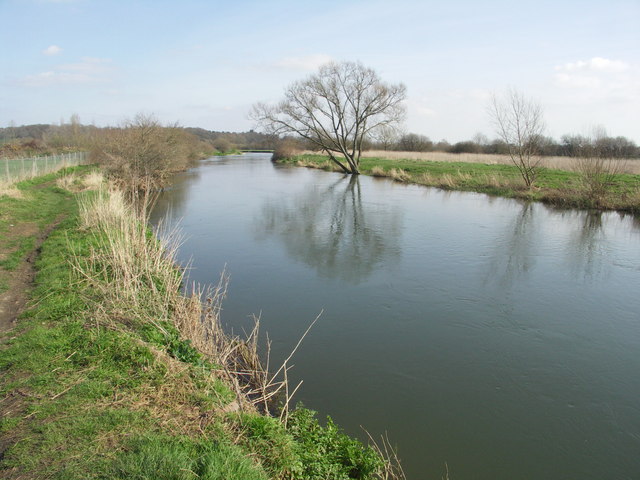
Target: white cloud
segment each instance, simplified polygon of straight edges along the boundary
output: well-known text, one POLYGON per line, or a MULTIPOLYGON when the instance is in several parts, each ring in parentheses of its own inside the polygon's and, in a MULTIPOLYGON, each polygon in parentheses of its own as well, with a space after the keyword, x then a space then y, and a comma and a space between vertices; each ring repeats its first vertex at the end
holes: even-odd
POLYGON ((586 88, 595 89, 601 86, 602 82, 599 78, 593 76, 583 75, 579 75, 564 73, 557 73, 555 77, 556 82, 559 86, 573 88, 586 88))
POLYGON ((416 106, 415 108, 418 115, 428 117, 432 117, 437 116, 437 112, 433 109, 427 107, 421 106, 416 106))
POLYGON ((62 52, 62 48, 56 45, 51 45, 42 51, 43 54, 48 56, 52 56, 60 54, 62 52))
POLYGON ((87 75, 70 73, 66 72, 47 71, 24 77, 20 83, 25 86, 32 87, 40 87, 53 85, 72 84, 86 83, 90 81, 90 79, 87 75))
POLYGON ((322 65, 330 62, 333 60, 331 56, 324 54, 314 54, 312 55, 293 57, 286 57, 274 63, 274 66, 285 69, 309 71, 317 70, 322 65))
POLYGON ((95 75, 104 73, 110 70, 111 60, 92 57, 83 57, 81 62, 70 64, 61 65, 57 68, 62 71, 68 71, 81 72, 90 75, 95 75))
POLYGON ((586 61, 579 60, 579 61, 567 63, 563 65, 554 67, 557 71, 566 72, 576 72, 580 71, 597 72, 623 72, 629 69, 629 64, 618 60, 612 60, 600 57, 594 57, 586 61))
POLYGON ((410 112, 420 117, 432 117, 437 116, 437 111, 433 107, 433 102, 431 102, 425 97, 421 98, 409 98, 406 103, 407 103, 407 107, 410 112))
POLYGON ((600 57, 595 57, 588 60, 580 60, 555 67, 554 81, 557 86, 566 89, 570 89, 577 93, 582 92, 590 97, 626 99, 630 100, 638 97, 638 88, 640 81, 638 66, 618 60, 613 60, 600 57))
POLYGON ((110 60, 90 57, 84 57, 81 62, 70 64, 60 65, 51 70, 23 77, 18 83, 24 86, 31 87, 43 87, 57 85, 65 85, 82 84, 101 83, 109 80, 109 75, 112 70, 110 60))

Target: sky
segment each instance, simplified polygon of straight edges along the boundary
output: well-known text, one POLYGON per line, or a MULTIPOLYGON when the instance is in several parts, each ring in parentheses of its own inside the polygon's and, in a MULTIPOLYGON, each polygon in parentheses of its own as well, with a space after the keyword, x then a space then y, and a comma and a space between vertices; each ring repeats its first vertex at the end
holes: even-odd
POLYGON ((640 144, 640 0, 523 1, 329 0, 310 2, 299 0, 178 0, 0 0, 0 126, 68 121, 72 115, 99 126, 118 125, 140 113, 153 114, 164 123, 222 131, 245 131, 255 127, 247 115, 254 102, 278 102, 287 86, 310 75, 328 61, 359 61, 375 70, 383 81, 407 85, 405 131, 453 142, 468 140, 479 132, 493 139, 496 135, 487 110, 491 98, 514 88, 543 107, 548 135, 558 139, 565 134, 584 134, 601 125, 611 136, 624 136, 640 144))

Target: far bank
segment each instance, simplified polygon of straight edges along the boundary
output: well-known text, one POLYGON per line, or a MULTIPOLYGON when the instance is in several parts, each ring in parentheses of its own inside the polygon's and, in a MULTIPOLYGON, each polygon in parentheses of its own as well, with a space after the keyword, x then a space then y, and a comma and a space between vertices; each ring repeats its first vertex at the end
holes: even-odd
MULTIPOLYGON (((372 157, 363 154, 360 164, 360 173, 377 177, 386 177, 398 182, 416 184, 449 190, 478 192, 496 196, 541 202, 563 208, 574 208, 605 211, 612 210, 636 214, 640 212, 640 175, 632 173, 617 173, 604 178, 596 191, 580 172, 544 167, 539 168, 538 178, 534 186, 529 188, 524 184, 517 167, 504 163, 484 163, 480 161, 456 161, 456 156, 448 155, 446 161, 429 160, 429 154, 423 154, 421 159, 402 159, 402 152, 390 152, 394 158, 372 157)), ((322 169, 330 171, 339 171, 326 155, 306 153, 278 159, 278 163, 322 169)), ((640 160, 627 160, 632 166, 640 160)), ((487 155, 487 162, 491 161, 491 156, 487 155)))

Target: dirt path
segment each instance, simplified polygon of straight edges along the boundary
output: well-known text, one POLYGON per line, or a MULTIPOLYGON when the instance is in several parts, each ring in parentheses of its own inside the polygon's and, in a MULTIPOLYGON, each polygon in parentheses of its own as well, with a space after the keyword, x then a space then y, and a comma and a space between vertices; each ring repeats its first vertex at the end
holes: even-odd
POLYGON ((20 263, 18 267, 10 271, 2 271, 0 274, 9 288, 0 294, 0 333, 8 330, 15 326, 17 319, 26 306, 29 297, 29 293, 35 278, 35 264, 42 244, 57 225, 64 219, 64 215, 59 215, 52 224, 41 230, 32 223, 17 224, 11 227, 5 239, 5 244, 13 239, 23 237, 35 237, 35 246, 20 263))

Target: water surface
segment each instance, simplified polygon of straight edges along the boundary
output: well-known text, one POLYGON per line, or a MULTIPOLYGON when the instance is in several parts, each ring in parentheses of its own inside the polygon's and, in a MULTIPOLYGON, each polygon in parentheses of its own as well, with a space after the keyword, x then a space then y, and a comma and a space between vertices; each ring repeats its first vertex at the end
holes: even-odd
POLYGON ((441 479, 448 464, 451 479, 638 479, 640 470, 640 221, 617 214, 551 210, 545 206, 469 193, 447 192, 367 177, 356 178, 320 171, 271 165, 268 155, 252 154, 206 160, 198 167, 175 177, 172 188, 162 196, 153 217, 168 214, 172 222, 179 222, 188 237, 180 251, 182 261, 192 260, 191 280, 214 283, 225 265, 231 276, 228 300, 224 303, 223 321, 236 331, 247 325, 251 314, 259 314, 272 342, 272 358, 284 358, 311 321, 322 311, 322 316, 295 357, 294 379, 305 379, 297 398, 323 415, 328 414, 350 433, 362 437, 361 424, 376 436, 386 431, 397 446, 409 479, 441 479))

